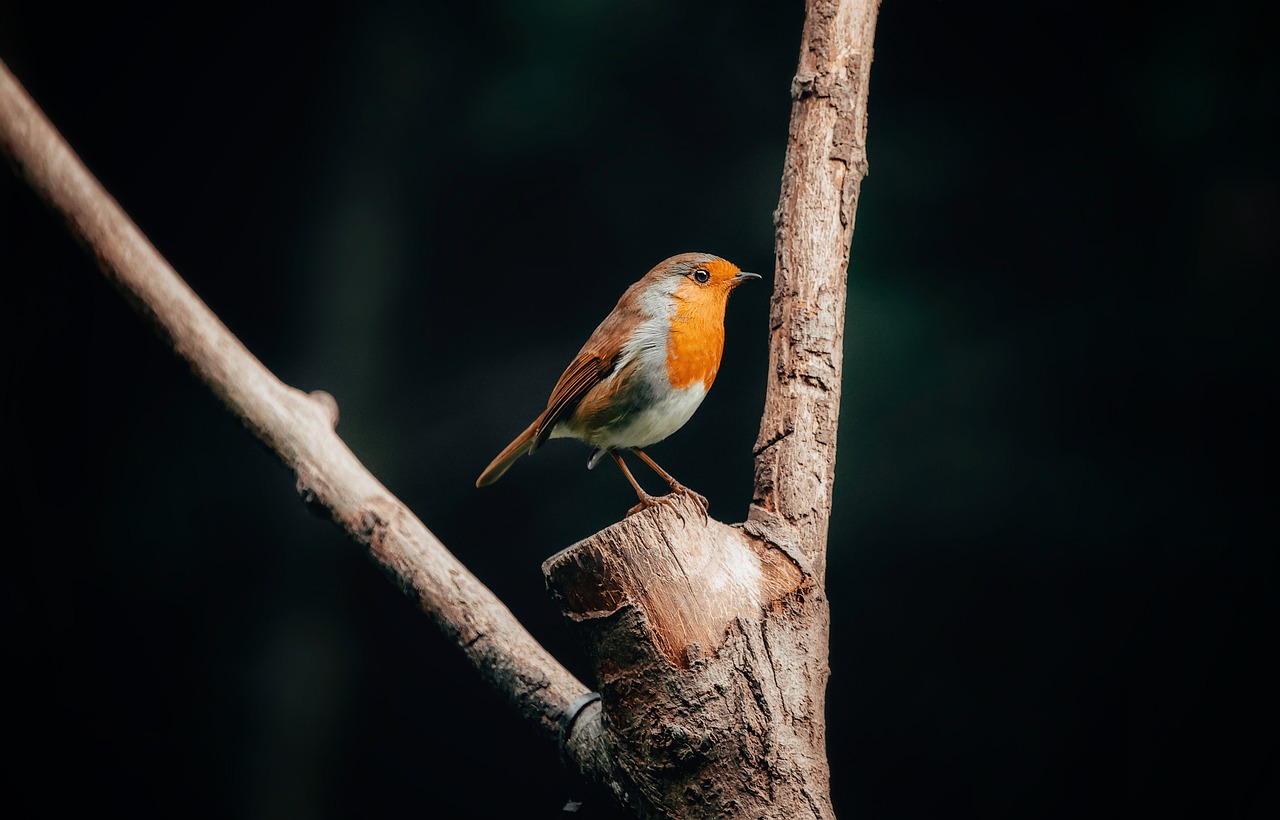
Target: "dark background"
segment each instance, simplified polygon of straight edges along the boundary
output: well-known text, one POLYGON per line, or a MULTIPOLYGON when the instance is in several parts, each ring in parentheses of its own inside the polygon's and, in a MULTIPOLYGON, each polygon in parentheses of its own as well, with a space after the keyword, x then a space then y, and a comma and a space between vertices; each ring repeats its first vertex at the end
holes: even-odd
MULTIPOLYGON (((977 4, 888 0, 879 16, 870 105, 869 158, 850 264, 840 456, 830 543, 831 661, 828 737, 836 812, 847 818, 1278 817, 1275 506, 1263 436, 1275 352, 1274 287, 1280 240, 1275 37, 1259 3, 977 4)), ((542 584, 541 560, 616 520, 635 500, 612 467, 585 472, 586 447, 557 441, 481 492, 474 477, 539 409, 557 375, 625 286, 666 255, 710 251, 767 275, 730 301, 725 369, 698 416, 652 454, 730 522, 744 517, 763 387, 772 230, 802 18, 802 3, 609 2, 93 4, 2 1, 0 54, 91 168, 196 291, 287 384, 334 393, 343 411, 339 431, 357 454, 582 679, 591 674, 542 584)), ((5 802, 15 816, 44 816, 82 805, 135 817, 556 817, 567 798, 587 799, 581 817, 610 816, 360 550, 298 503, 290 476, 155 339, 35 197, 8 173, 0 177, 1 451, 8 521, 4 529, 5 802)))

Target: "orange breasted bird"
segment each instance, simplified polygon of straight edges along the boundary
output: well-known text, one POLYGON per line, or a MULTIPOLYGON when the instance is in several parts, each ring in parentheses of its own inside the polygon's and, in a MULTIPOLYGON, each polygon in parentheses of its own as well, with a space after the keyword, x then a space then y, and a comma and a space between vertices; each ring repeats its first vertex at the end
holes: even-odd
POLYGON ((642 449, 665 439, 685 424, 700 405, 718 373, 724 344, 724 318, 728 294, 743 282, 761 277, 718 257, 701 252, 676 255, 658 264, 623 294, 616 306, 592 334, 553 388, 545 410, 491 462, 477 480, 477 488, 497 481, 518 458, 531 453, 549 438, 575 438, 595 448, 587 466, 590 470, 606 454, 612 457, 641 500, 627 515, 649 507, 672 503, 676 495, 688 496, 706 517, 708 500, 684 486, 654 462, 642 449), (621 457, 620 450, 630 450, 667 482, 672 494, 653 497, 643 490, 621 457))

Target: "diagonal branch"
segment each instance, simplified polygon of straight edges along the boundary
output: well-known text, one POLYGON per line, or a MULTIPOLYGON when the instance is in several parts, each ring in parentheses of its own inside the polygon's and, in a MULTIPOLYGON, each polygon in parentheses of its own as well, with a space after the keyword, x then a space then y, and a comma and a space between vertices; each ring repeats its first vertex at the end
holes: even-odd
MULTIPOLYGON (((508 609, 446 549, 432 533, 362 465, 333 429, 338 417, 336 403, 325 393, 306 394, 282 383, 256 359, 190 289, 90 173, 4 65, 0 61, 0 150, 48 206, 65 219, 71 232, 97 260, 103 272, 243 424, 296 473, 299 492, 313 510, 323 511, 360 543, 411 593, 447 636, 459 646, 483 678, 508 697, 522 715, 536 723, 545 737, 557 740, 575 702, 587 689, 523 628, 508 609)), ((576 730, 568 752, 580 762, 598 760, 598 750, 586 748, 599 734, 576 730)), ((578 730, 589 724, 580 716, 578 730)))
POLYGON ((626 519, 548 559, 543 573, 594 656, 599 693, 588 693, 357 459, 335 433, 337 406, 326 393, 305 394, 278 381, 197 298, 87 170, 0 62, 0 150, 98 261, 105 274, 235 415, 296 474, 298 490, 310 507, 329 515, 389 570, 489 682, 563 749, 580 770, 641 816, 833 817, 824 717, 829 613, 823 581, 840 395, 845 279, 859 185, 866 171, 865 136, 871 45, 879 0, 808 0, 776 226, 777 269, 770 324, 770 366, 765 412, 755 450, 755 496, 741 529, 710 521, 696 528, 674 510, 652 510, 626 519))

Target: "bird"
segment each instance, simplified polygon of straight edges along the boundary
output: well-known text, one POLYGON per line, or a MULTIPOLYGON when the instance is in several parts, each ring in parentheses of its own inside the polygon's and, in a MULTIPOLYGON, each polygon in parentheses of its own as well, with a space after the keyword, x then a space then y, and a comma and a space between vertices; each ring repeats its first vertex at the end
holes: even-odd
POLYGON ((613 459, 638 496, 640 502, 627 511, 628 516, 649 508, 674 505, 678 497, 687 497, 707 519, 708 499, 684 486, 643 451, 677 431, 692 417, 714 382, 720 366, 724 343, 724 318, 729 294, 744 282, 762 277, 713 254, 684 252, 661 261, 625 291, 614 308, 598 326, 557 381, 542 412, 483 471, 475 484, 479 488, 496 482, 520 457, 531 454, 548 439, 575 438, 595 448, 586 466, 591 470, 607 454, 613 459), (648 494, 635 479, 620 452, 630 450, 669 486, 671 493, 658 497, 648 494))

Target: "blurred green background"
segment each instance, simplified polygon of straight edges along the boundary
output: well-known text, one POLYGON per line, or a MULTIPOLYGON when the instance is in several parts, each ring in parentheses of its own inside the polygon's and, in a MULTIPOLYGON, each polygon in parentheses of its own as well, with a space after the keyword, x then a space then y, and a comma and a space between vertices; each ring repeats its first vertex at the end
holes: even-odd
MULTIPOLYGON (((1262 3, 973 4, 888 0, 877 28, 865 179, 850 263, 840 450, 829 560, 832 633, 828 738, 837 813, 844 818, 1273 817, 1280 806, 1275 692, 1276 517, 1263 441, 1276 352, 1273 278, 1280 252, 1275 39, 1262 3)), ((725 367, 699 414, 652 455, 732 522, 745 517, 764 381, 773 227, 803 11, 801 2, 231 2, 201 7, 134 4, 0 2, 0 55, 152 241, 237 336, 289 385, 332 392, 341 406, 340 433, 359 457, 583 680, 591 672, 542 584, 541 560, 618 519, 635 499, 611 466, 587 473, 585 446, 554 441, 483 492, 472 485, 481 468, 539 411, 558 374, 627 285, 668 254, 712 251, 767 277, 730 300, 725 367)), ((0 458, 10 508, 3 577, 9 748, 6 799, 17 817, 63 813, 80 804, 141 818, 558 817, 567 799, 587 799, 579 817, 611 817, 360 550, 298 503, 290 476, 159 343, 28 189, 0 176, 0 378, 3 413, 0 458)))

